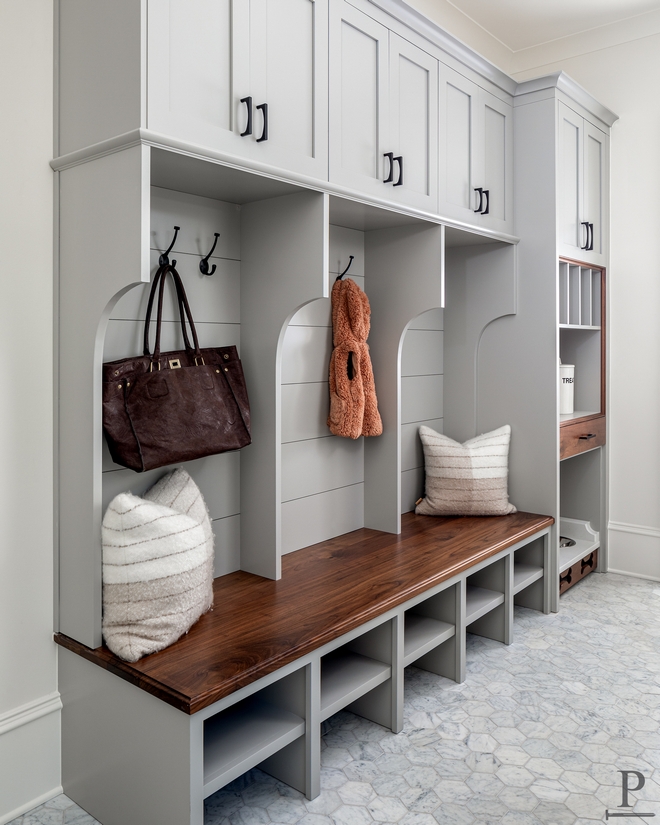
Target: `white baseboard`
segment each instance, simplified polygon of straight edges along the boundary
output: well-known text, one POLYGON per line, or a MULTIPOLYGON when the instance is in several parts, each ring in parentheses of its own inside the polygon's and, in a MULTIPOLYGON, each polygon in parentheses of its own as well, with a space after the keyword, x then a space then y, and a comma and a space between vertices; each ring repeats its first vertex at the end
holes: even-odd
POLYGON ((61 785, 46 792, 38 797, 8 813, 0 816, 0 825, 5 825, 15 819, 64 792, 61 785))
POLYGON ((608 572, 631 576, 653 581, 660 581, 660 529, 620 522, 610 521, 608 551, 609 555, 608 572))
POLYGON ((0 715, 0 764, 2 768, 2 780, 0 784, 0 825, 4 825, 61 793, 60 714, 62 704, 59 692, 53 692, 0 715))

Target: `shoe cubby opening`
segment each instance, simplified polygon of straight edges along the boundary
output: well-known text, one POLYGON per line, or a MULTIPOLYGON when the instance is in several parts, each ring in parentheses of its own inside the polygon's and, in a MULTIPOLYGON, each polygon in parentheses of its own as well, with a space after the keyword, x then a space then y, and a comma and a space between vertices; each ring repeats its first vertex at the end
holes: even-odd
POLYGON ((513 559, 513 584, 514 604, 541 611, 544 609, 544 597, 546 589, 546 583, 544 579, 544 571, 548 570, 547 547, 547 539, 539 538, 516 550, 513 559))
POLYGON ((405 610, 404 619, 404 666, 414 665, 420 668, 457 681, 460 681, 460 634, 456 629, 460 614, 460 584, 455 584, 405 610))
POLYGON ((512 556, 508 555, 497 560, 468 576, 466 583, 466 600, 465 623, 468 632, 507 643, 510 641, 511 625, 511 596, 508 582, 512 556))
POLYGON ((306 679, 306 668, 301 668, 240 702, 204 720, 204 797, 208 796, 242 774, 256 766, 304 792, 305 788, 306 679))
POLYGON ((345 708, 388 728, 393 728, 393 707, 392 690, 394 638, 394 620, 387 621, 323 656, 321 660, 321 722, 345 708))

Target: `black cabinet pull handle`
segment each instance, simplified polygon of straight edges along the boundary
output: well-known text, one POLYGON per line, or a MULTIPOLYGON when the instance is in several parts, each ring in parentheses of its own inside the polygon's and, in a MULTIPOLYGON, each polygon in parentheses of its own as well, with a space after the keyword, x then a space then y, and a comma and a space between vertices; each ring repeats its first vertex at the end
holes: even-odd
POLYGON ((579 247, 584 250, 588 250, 589 248, 589 223, 585 221, 582 221, 580 226, 584 226, 586 229, 586 240, 584 245, 579 247))
POLYGON ((384 183, 389 183, 393 181, 393 155, 392 151, 387 153, 384 153, 384 157, 389 160, 389 172, 388 177, 383 180, 384 183))
POLYGON ((256 109, 262 111, 263 115, 263 128, 261 136, 257 140, 256 142, 263 142, 268 140, 268 127, 269 123, 268 116, 268 103, 264 103, 257 106, 256 109))
POLYGON ((589 223, 588 226, 589 232, 588 236, 589 238, 588 242, 587 251, 593 251, 594 231, 594 227, 593 223, 589 223))
POLYGON ((399 163, 399 176, 397 181, 392 185, 399 186, 403 185, 403 173, 404 175, 403 166, 403 156, 396 156, 393 160, 399 163))
POLYGON ((486 204, 485 207, 481 213, 482 215, 486 215, 489 214, 489 189, 484 189, 483 192, 486 200, 486 204))
POLYGON ((596 438, 597 433, 588 433, 579 436, 579 440, 589 440, 595 438, 596 438))
POLYGON ((479 187, 474 189, 474 191, 479 193, 479 203, 476 209, 472 210, 476 213, 481 213, 483 206, 483 196, 484 192, 483 188, 479 187))
POLYGON ((239 136, 247 136, 252 135, 252 96, 247 96, 239 101, 246 104, 247 110, 247 122, 246 129, 239 136))

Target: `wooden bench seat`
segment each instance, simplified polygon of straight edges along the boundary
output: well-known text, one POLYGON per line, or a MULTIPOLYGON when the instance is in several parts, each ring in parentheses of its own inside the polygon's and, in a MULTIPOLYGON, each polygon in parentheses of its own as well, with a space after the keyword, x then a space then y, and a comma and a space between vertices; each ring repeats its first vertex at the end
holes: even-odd
POLYGON ((55 636, 57 643, 117 675, 184 712, 191 715, 453 577, 551 526, 552 517, 520 512, 509 516, 480 518, 432 518, 409 513, 402 517, 402 533, 394 535, 369 529, 361 529, 287 555, 282 560, 282 578, 277 582, 239 571, 215 580, 215 608, 200 619, 187 635, 167 649, 132 664, 121 661, 105 647, 90 649, 60 633, 55 636))

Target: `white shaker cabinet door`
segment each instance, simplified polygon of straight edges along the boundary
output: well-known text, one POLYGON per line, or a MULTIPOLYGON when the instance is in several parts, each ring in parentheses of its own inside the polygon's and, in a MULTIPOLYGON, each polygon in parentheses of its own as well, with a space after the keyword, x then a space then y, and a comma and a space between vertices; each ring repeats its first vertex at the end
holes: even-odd
POLYGON ((147 124, 149 129, 201 146, 236 154, 241 154, 241 132, 245 127, 245 111, 240 99, 249 87, 249 0, 150 0, 148 10, 148 87, 147 124))
POLYGON ((327 0, 158 0, 149 0, 148 128, 204 147, 327 180, 327 0))
POLYGON ((509 233, 513 232, 513 111, 511 105, 483 89, 480 92, 480 125, 483 144, 483 170, 480 184, 484 193, 481 213, 476 213, 475 217, 485 226, 493 230, 509 233))
POLYGON ((439 117, 440 121, 439 158, 440 168, 439 209, 440 215, 471 223, 475 222, 475 210, 479 202, 475 187, 484 185, 477 182, 481 172, 478 162, 479 154, 475 145, 478 132, 477 122, 479 117, 479 88, 469 80, 447 66, 440 65, 439 117))
POLYGON ((441 215, 492 230, 511 233, 513 217, 512 200, 513 176, 513 131, 512 106, 479 86, 447 66, 440 66, 440 176, 439 211, 441 215))
POLYGON ((590 224, 590 241, 587 260, 591 263, 606 265, 607 261, 609 215, 608 214, 609 196, 608 181, 609 159, 609 136, 586 120, 584 121, 583 162, 584 173, 583 184, 583 220, 590 224))
POLYGON ((589 235, 588 228, 581 224, 583 211, 583 157, 584 119, 559 101, 558 106, 558 174, 557 178, 558 194, 558 242, 560 255, 578 260, 588 245, 589 235))
POLYGON ((253 134, 244 138, 250 157, 265 163, 327 181, 328 171, 327 141, 328 79, 327 75, 328 23, 327 0, 250 0, 250 78, 248 94, 253 98, 253 134))
POLYGON ((389 152, 388 71, 388 29, 342 0, 331 0, 330 29, 330 101, 329 112, 330 148, 330 181, 356 190, 380 197, 390 197, 391 191, 383 181, 389 176, 390 165, 384 153, 389 152))
POLYGON ((558 230, 560 255, 582 261, 603 265, 607 262, 608 193, 609 139, 607 135, 563 103, 558 101, 558 230))
POLYGON ((400 158, 394 165, 391 197, 401 202, 433 213, 437 213, 438 169, 438 61, 432 56, 390 31, 389 65, 390 85, 390 148, 394 158, 400 158))

